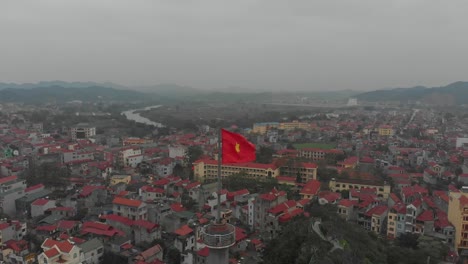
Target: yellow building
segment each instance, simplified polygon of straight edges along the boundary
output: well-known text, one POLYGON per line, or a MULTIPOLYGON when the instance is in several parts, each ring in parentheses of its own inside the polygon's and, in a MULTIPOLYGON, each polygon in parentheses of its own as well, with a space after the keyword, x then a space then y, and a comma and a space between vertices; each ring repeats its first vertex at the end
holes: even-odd
POLYGON ((383 125, 379 127, 378 132, 380 136, 393 136, 394 134, 394 130, 391 126, 387 125, 383 125))
POLYGON ((287 130, 302 129, 307 130, 310 128, 310 124, 305 122, 300 122, 296 120, 292 122, 288 122, 280 123, 279 125, 279 129, 282 130, 287 130))
POLYGON ((279 127, 279 123, 277 122, 265 122, 261 123, 254 123, 253 126, 252 133, 262 134, 266 134, 267 131, 271 129, 278 129, 279 127))
POLYGON ((129 175, 113 175, 110 180, 110 184, 111 186, 115 185, 119 183, 129 184, 129 183, 131 180, 131 176, 129 175))
POLYGON ((465 250, 468 250, 468 189, 464 186, 461 192, 449 192, 449 198, 448 219, 450 223, 454 226, 455 230, 455 235, 454 246, 458 253, 465 250))
POLYGON ((366 188, 375 189, 378 196, 382 198, 387 199, 391 191, 391 185, 384 183, 380 183, 375 181, 356 179, 337 179, 333 178, 329 183, 330 190, 336 192, 340 192, 344 190, 357 189, 361 189, 366 188))
MULTIPOLYGON (((249 176, 253 178, 260 179, 264 179, 268 177, 273 177, 275 178, 280 175, 280 171, 278 167, 273 164, 247 163, 238 163, 236 164, 223 164, 221 167, 221 178, 225 178, 233 174, 244 172, 249 176)), ((194 175, 196 180, 202 182, 209 180, 217 180, 217 160, 200 160, 193 163, 194 167, 194 175)))

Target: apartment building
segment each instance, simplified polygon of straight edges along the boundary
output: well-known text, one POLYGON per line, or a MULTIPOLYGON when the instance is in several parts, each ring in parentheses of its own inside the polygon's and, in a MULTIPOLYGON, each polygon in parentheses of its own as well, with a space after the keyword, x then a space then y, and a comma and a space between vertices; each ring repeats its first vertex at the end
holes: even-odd
POLYGON ((302 157, 310 159, 312 161, 317 161, 324 160, 328 162, 333 163, 336 161, 336 156, 338 155, 342 155, 345 153, 341 150, 337 149, 332 149, 310 148, 304 148, 299 150, 298 151, 298 157, 302 157))
POLYGON ((466 252, 468 249, 468 187, 463 187, 461 191, 449 191, 449 201, 448 218, 449 222, 451 222, 455 229, 455 233, 454 246, 459 256, 462 252, 466 252))
POLYGON ((371 180, 351 179, 338 179, 332 178, 329 183, 330 190, 335 192, 340 191, 354 189, 360 190, 361 189, 371 189, 375 190, 379 198, 387 199, 391 191, 391 187, 388 183, 384 182, 380 182, 371 180))
MULTIPOLYGON (((221 169, 221 178, 225 178, 231 175, 236 174, 242 172, 246 173, 250 177, 258 179, 265 179, 269 177, 275 178, 280 175, 280 170, 276 165, 272 164, 264 164, 249 162, 251 163, 222 164, 221 169)), ((217 166, 218 162, 215 160, 205 159, 207 160, 200 160, 193 163, 194 167, 194 176, 197 181, 202 182, 209 180, 216 180, 218 167, 217 166)))
POLYGON ((140 163, 143 161, 143 156, 142 151, 140 148, 132 147, 127 147, 118 151, 117 160, 117 162, 116 160, 118 166, 127 167, 135 167, 140 163))
POLYGON ((16 175, 0 178, 0 212, 10 215, 16 214, 16 205, 15 201, 20 198, 24 197, 25 193, 26 185, 26 181, 18 178, 16 175))
POLYGON ((83 139, 87 139, 95 136, 96 134, 96 127, 90 125, 86 123, 82 123, 70 128, 70 138, 71 136, 72 140, 83 139))
POLYGON ((147 204, 139 200, 134 200, 120 197, 116 197, 113 201, 113 210, 115 214, 126 217, 132 220, 147 220, 147 204))

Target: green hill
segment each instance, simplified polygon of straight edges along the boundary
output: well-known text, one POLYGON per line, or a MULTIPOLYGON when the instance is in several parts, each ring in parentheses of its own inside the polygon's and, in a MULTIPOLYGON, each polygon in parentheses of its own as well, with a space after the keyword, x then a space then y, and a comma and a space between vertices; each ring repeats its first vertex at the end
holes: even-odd
POLYGON ((445 105, 466 104, 468 97, 468 82, 456 82, 446 86, 429 88, 420 86, 409 88, 400 88, 385 90, 380 90, 363 93, 356 96, 360 101, 377 102, 387 101, 408 102, 414 102, 418 101, 423 103, 445 105))
POLYGON ((0 90, 0 102, 12 102, 33 103, 64 102, 76 100, 89 102, 106 101, 146 101, 154 98, 153 97, 141 92, 126 90, 120 90, 108 87, 94 86, 78 88, 66 88, 59 86, 52 86, 48 87, 41 87, 29 89, 25 89, 9 88, 0 90))

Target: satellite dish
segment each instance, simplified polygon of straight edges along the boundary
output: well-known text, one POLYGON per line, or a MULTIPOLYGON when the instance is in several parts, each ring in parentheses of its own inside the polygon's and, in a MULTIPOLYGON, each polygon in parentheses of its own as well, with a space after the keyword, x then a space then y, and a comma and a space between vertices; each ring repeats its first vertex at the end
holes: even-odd
POLYGON ((14 156, 18 156, 19 155, 19 151, 18 150, 14 150, 13 153, 14 156))

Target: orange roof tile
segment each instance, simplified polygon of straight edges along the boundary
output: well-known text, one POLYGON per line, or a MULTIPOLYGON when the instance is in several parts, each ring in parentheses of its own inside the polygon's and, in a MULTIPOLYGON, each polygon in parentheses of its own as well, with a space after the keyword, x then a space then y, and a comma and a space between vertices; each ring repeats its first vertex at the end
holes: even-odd
POLYGON ((142 201, 138 200, 134 200, 121 197, 115 197, 113 201, 113 204, 118 204, 133 207, 138 207, 142 205, 142 201))

